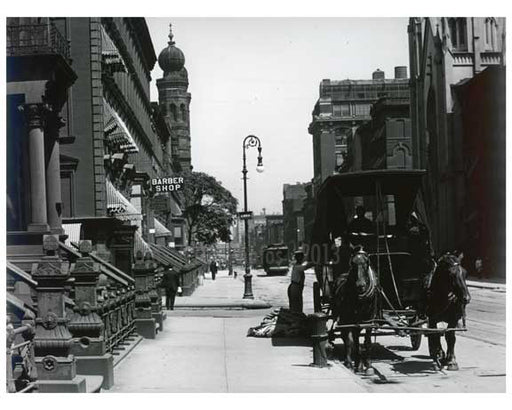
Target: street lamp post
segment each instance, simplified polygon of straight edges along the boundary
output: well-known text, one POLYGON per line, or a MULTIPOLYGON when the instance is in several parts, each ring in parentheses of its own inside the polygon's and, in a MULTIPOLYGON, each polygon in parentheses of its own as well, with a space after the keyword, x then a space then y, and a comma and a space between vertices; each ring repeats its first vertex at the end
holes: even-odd
MULTIPOLYGON (((261 142, 258 137, 249 134, 243 141, 243 170, 242 168, 244 187, 244 211, 248 212, 247 197, 247 178, 246 157, 246 148, 251 147, 257 147, 258 151, 258 161, 256 169, 260 173, 264 171, 261 152, 262 151, 261 142)), ((249 247, 248 219, 244 219, 245 235, 245 263, 244 286, 244 294, 243 298, 252 299, 254 298, 252 291, 252 276, 250 272, 249 247)))

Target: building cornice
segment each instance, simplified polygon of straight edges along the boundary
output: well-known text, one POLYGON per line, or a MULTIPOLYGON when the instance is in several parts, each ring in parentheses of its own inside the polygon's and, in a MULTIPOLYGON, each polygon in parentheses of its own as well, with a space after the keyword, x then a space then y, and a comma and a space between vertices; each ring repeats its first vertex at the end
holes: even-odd
MULTIPOLYGON (((128 69, 128 74, 131 78, 142 102, 147 111, 149 116, 151 112, 151 103, 139 78, 132 58, 125 45, 117 28, 112 18, 101 18, 101 21, 109 33, 124 61, 128 69)), ((148 73, 148 81, 151 79, 148 73)))
POLYGON ((151 72, 153 69, 157 60, 156 54, 153 45, 152 41, 145 18, 137 17, 139 18, 124 18, 128 25, 136 34, 132 37, 137 44, 137 49, 141 56, 145 66, 148 72, 151 72))

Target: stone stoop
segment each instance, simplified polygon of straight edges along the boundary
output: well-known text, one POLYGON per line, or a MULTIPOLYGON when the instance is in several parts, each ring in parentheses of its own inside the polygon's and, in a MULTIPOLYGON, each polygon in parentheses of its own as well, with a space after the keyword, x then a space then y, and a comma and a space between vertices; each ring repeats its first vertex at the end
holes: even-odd
POLYGON ((114 368, 126 357, 127 357, 130 352, 143 340, 143 337, 139 335, 134 335, 127 339, 128 343, 121 349, 114 353, 114 362, 113 364, 114 368))

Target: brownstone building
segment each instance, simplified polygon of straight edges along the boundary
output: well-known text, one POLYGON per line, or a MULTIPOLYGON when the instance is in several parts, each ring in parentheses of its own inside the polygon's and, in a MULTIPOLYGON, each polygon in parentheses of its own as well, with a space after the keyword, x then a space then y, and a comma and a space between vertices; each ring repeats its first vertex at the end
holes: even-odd
POLYGON ((313 184, 315 192, 326 177, 345 168, 349 155, 349 147, 358 127, 365 122, 370 120, 370 108, 380 97, 401 98, 408 98, 409 92, 409 84, 406 67, 395 67, 395 78, 386 80, 384 71, 376 70, 373 74, 371 80, 350 80, 334 81, 327 79, 320 82, 319 97, 312 113, 313 120, 308 128, 313 140, 314 170, 313 184))
POLYGON ((69 103, 70 88, 77 79, 77 72, 71 64, 71 54, 65 35, 67 24, 65 19, 35 18, 10 18, 7 23, 7 218, 8 258, 20 259, 20 264, 26 269, 42 255, 42 235, 48 233, 62 234, 61 218, 62 212, 60 177, 60 161, 63 145, 73 142, 74 138, 70 113, 72 108, 69 103))
MULTIPOLYGON (((141 18, 70 18, 68 24, 72 58, 78 75, 70 101, 73 115, 73 131, 77 137, 75 143, 62 150, 63 160, 62 182, 64 227, 69 235, 68 242, 81 238, 93 239, 93 244, 104 258, 126 272, 130 272, 136 250, 151 252, 147 242, 154 242, 155 216, 150 180, 173 172, 165 161, 170 134, 157 105, 150 103, 149 89, 150 73, 156 62, 156 57, 145 21, 141 18)), ((164 224, 168 223, 167 218, 161 218, 164 224)))
POLYGON ((307 184, 305 183, 297 183, 295 184, 284 184, 283 189, 283 199, 282 203, 283 209, 284 242, 291 252, 297 249, 306 242, 305 223, 303 208, 303 203, 307 196, 306 190, 307 184))
POLYGON ((163 313, 155 276, 157 264, 163 268, 174 267, 180 272, 183 290, 189 293, 196 287, 199 265, 167 246, 175 241, 172 228, 183 223, 179 218, 180 194, 173 193, 163 201, 154 195, 151 180, 174 175, 178 169, 172 159, 172 131, 156 103, 150 104, 149 84, 156 57, 145 21, 141 18, 8 18, 7 25, 7 296, 8 328, 14 332, 8 339, 8 391, 36 389, 42 392, 84 392, 110 388, 114 382, 113 368, 116 354, 137 337, 154 338, 163 328, 163 313), (27 348, 25 353, 9 349, 25 338, 27 348))
POLYGON ((348 159, 346 169, 351 171, 375 169, 412 169, 412 150, 411 127, 409 115, 410 106, 408 98, 396 98, 382 97, 371 107, 371 120, 359 126, 349 146, 348 159))

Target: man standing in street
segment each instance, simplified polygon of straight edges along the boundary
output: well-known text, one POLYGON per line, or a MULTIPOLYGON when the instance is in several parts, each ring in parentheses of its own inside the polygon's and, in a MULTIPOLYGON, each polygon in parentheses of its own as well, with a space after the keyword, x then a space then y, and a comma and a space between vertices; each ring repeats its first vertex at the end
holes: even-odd
POLYGON ((295 261, 291 273, 291 282, 288 288, 289 307, 292 312, 303 313, 303 291, 305 279, 305 271, 315 264, 312 262, 304 262, 304 252, 300 249, 294 253, 295 261))
POLYGON ((162 282, 162 286, 165 290, 166 300, 166 310, 174 310, 174 306, 176 294, 180 285, 180 280, 179 275, 174 269, 170 268, 165 271, 162 282))
POLYGON ((216 261, 212 259, 212 260, 210 264, 210 271, 212 276, 212 280, 215 280, 215 278, 217 271, 218 270, 216 261))

